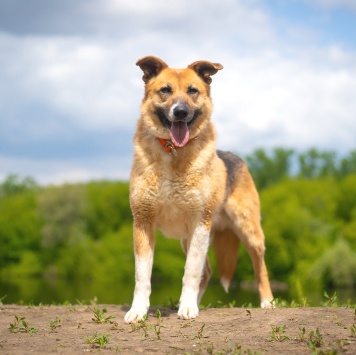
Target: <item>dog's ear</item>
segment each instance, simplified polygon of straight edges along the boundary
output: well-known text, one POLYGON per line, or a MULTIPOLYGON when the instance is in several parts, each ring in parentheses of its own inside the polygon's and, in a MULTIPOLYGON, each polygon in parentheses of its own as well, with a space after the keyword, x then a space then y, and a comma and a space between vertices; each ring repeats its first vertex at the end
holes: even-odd
POLYGON ((209 84, 213 81, 212 80, 210 76, 216 74, 218 70, 224 69, 222 65, 218 63, 213 63, 208 61, 204 61, 200 60, 202 61, 197 61, 189 65, 188 68, 192 69, 202 78, 205 83, 209 84))
POLYGON ((152 56, 145 56, 137 61, 136 63, 141 69, 144 73, 143 77, 142 78, 145 83, 146 83, 152 78, 158 75, 163 69, 168 67, 168 65, 160 59, 156 57, 152 56))

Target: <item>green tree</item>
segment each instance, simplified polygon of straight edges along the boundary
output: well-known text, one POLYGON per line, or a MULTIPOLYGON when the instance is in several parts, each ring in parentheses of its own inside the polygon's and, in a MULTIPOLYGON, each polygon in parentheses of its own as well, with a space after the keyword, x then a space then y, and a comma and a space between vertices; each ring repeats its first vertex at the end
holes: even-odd
POLYGON ((299 177, 313 178, 331 176, 335 176, 337 171, 336 153, 331 151, 321 152, 314 148, 312 148, 306 152, 299 155, 299 177))
POLYGON ((333 287, 351 287, 356 285, 356 253, 352 251, 350 246, 344 239, 338 239, 334 245, 327 249, 311 268, 309 274, 313 279, 321 280, 324 286, 333 287))
POLYGON ((87 204, 85 185, 64 185, 57 187, 49 187, 43 190, 38 199, 38 204, 41 217, 43 221, 43 225, 41 231, 43 248, 55 250, 62 246, 69 246, 75 244, 85 236, 86 225, 85 216, 85 211, 87 204))
POLYGON ((116 231, 125 223, 132 223, 132 216, 129 203, 129 183, 102 181, 104 182, 92 182, 87 185, 86 190, 88 199, 88 203, 85 214, 87 225, 87 233, 95 239, 98 239, 111 232, 116 231))
POLYGON ((39 233, 41 224, 36 205, 36 194, 32 191, 26 191, 21 193, 11 194, 0 199, 0 268, 3 269, 10 265, 21 263, 21 259, 25 251, 33 251, 38 253, 40 249, 40 242, 39 233))
POLYGON ((329 247, 337 235, 339 225, 333 218, 335 211, 335 196, 336 184, 334 180, 312 180, 294 179, 292 180, 285 180, 261 192, 262 222, 266 238, 266 261, 272 278, 283 281, 292 281, 297 277, 306 273, 315 259, 319 256, 321 252, 329 247))
POLYGON ((340 218, 342 221, 349 222, 356 213, 356 174, 351 174, 340 181, 338 191, 336 198, 337 207, 336 210, 336 217, 340 218))
POLYGON ((341 159, 340 164, 338 171, 338 176, 342 178, 343 177, 345 177, 350 174, 355 174, 356 172, 356 150, 353 150, 345 157, 341 159))
POLYGON ((0 186, 0 198, 2 198, 16 194, 22 193, 28 191, 32 191, 36 189, 37 185, 35 181, 35 180, 30 177, 21 178, 20 176, 16 175, 9 175, 5 180, 0 186))
POLYGON ((293 150, 289 149, 280 148, 276 148, 272 150, 272 154, 267 154, 264 149, 257 149, 250 155, 246 155, 246 161, 253 178, 258 189, 262 189, 267 187, 277 182, 290 175, 291 165, 291 158, 293 154, 293 150))
POLYGON ((341 234, 343 238, 347 241, 352 249, 356 252, 356 172, 347 176, 339 182, 339 186, 338 193, 336 199, 336 205, 337 203, 335 218, 340 219, 341 226, 341 234))

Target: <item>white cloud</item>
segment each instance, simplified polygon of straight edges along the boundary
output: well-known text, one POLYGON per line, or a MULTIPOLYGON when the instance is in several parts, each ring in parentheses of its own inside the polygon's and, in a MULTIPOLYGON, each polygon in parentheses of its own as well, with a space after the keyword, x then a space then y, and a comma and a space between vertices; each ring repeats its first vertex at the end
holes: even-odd
POLYGON ((13 98, 17 96, 16 101, 27 100, 37 101, 51 106, 56 110, 68 116, 75 116, 79 120, 85 120, 84 125, 97 124, 99 119, 101 124, 126 125, 120 113, 130 108, 132 103, 130 92, 134 86, 129 76, 135 69, 133 63, 129 63, 123 57, 127 50, 123 44, 115 47, 113 42, 109 43, 91 42, 85 39, 79 38, 51 37, 28 37, 2 36, 0 40, 2 47, 7 47, 8 51, 2 54, 3 68, 7 68, 5 75, 9 85, 3 92, 6 96, 13 98))
POLYGON ((289 146, 306 149, 311 146, 317 146, 325 148, 346 150, 354 148, 355 141, 356 123, 354 116, 356 109, 356 102, 351 98, 356 89, 356 66, 343 67, 337 63, 337 57, 343 61, 347 55, 340 49, 335 57, 335 49, 331 50, 326 49, 323 53, 324 64, 320 66, 318 60, 320 52, 309 53, 308 57, 301 57, 285 58, 277 52, 272 54, 265 53, 261 56, 253 56, 242 59, 231 58, 226 64, 225 69, 228 73, 218 73, 223 77, 213 83, 213 92, 216 109, 216 122, 224 148, 236 147, 235 149, 247 152, 257 146, 289 146), (259 143, 258 138, 263 138, 259 143))

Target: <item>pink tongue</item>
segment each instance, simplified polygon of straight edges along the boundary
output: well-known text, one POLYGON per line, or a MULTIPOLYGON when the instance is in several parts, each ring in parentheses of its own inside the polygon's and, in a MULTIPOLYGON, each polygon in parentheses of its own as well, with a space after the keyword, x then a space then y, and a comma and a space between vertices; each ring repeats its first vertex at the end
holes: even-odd
POLYGON ((188 127, 186 122, 178 121, 180 122, 174 122, 171 124, 170 135, 172 141, 174 145, 178 147, 182 147, 188 143, 189 139, 189 132, 188 127))

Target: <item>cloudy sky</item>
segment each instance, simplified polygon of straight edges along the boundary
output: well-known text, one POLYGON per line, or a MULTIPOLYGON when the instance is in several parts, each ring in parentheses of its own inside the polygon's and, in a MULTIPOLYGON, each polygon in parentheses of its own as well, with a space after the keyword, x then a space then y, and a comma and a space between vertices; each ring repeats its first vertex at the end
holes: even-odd
POLYGON ((299 151, 312 147, 344 153, 356 148, 356 0, 99 0, 63 0, 59 1, 39 0, 0 0, 0 181, 11 173, 34 177, 40 184, 47 184, 100 179, 128 179, 132 155, 132 140, 143 93, 142 73, 135 65, 136 60, 145 55, 157 55, 173 67, 183 67, 201 58, 222 63, 225 68, 213 77, 212 90, 219 147, 246 155, 260 146, 267 149, 278 146, 293 148, 299 151))

